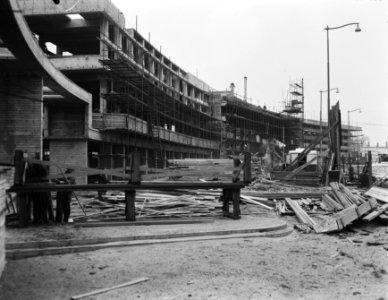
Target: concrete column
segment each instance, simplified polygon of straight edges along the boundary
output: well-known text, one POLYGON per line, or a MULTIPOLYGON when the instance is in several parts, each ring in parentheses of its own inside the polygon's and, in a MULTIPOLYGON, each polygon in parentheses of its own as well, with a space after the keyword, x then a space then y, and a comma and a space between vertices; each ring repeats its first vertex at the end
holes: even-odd
MULTIPOLYGON (((109 24, 108 20, 104 17, 102 20, 102 22, 100 25, 100 34, 101 38, 105 37, 108 38, 109 34, 109 24)), ((100 55, 105 56, 109 55, 108 54, 108 48, 104 43, 100 41, 100 55)))
POLYGON ((132 58, 134 58, 134 46, 132 41, 128 39, 128 55, 132 58))
MULTIPOLYGON (((50 140, 50 161, 58 163, 64 163, 70 165, 74 165, 82 167, 87 167, 88 165, 87 153, 88 153, 87 143, 87 139, 81 140, 59 139, 57 140, 50 140)), ((76 182, 78 184, 87 184, 87 176, 75 176, 76 182)), ((51 167, 50 169, 50 173, 54 172, 55 174, 59 171, 57 168, 51 167)))
POLYGON ((112 155, 111 157, 112 151, 112 145, 109 143, 102 143, 100 149, 100 168, 104 169, 111 169, 112 167, 112 155))
POLYGON ((145 163, 148 168, 149 166, 149 149, 145 149, 145 163))
MULTIPOLYGON (((107 107, 106 98, 100 96, 100 102, 99 113, 106 113, 107 109, 106 109, 107 107)), ((108 84, 106 79, 102 79, 101 81, 100 79, 100 94, 104 94, 107 93, 108 89, 108 84)))
POLYGON ((29 153, 29 157, 34 157, 34 153, 38 152, 42 153, 43 111, 43 92, 42 87, 43 85, 42 78, 34 75, 24 74, 12 74, 4 73, 0 75, 0 161, 11 163, 13 162, 14 153, 16 149, 22 150, 29 153))

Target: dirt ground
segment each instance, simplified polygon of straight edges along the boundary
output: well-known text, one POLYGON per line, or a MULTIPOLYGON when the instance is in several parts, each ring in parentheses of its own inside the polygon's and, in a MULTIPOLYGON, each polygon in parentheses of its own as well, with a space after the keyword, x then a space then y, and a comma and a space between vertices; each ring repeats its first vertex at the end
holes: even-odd
MULTIPOLYGON (((68 299, 72 296, 146 277, 147 281, 94 296, 84 299, 377 299, 388 299, 388 227, 372 223, 357 223, 339 234, 329 234, 302 233, 295 230, 288 236, 277 238, 259 237, 255 238, 249 237, 216 240, 196 241, 105 249, 80 253, 38 257, 8 261, 0 282, 0 299, 68 299)), ((75 228, 71 225, 61 226, 32 227, 27 230, 11 229, 7 231, 7 241, 19 241, 115 235, 126 234, 142 234, 159 232, 163 229, 152 226, 104 228, 75 228)), ((273 214, 262 212, 243 216, 241 220, 217 220, 213 223, 203 224, 204 228, 213 229, 220 227, 256 227, 260 218, 279 218, 273 214)), ((169 232, 179 232, 202 225, 167 225, 163 230, 169 232)), ((291 226, 297 222, 293 216, 280 217, 291 226)))

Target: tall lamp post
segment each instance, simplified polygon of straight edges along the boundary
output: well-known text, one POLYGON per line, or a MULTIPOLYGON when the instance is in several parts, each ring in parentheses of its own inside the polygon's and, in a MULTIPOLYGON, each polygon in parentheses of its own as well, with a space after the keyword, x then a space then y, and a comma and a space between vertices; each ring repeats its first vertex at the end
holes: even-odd
POLYGON ((348 117, 348 126, 349 138, 349 142, 351 138, 350 129, 350 113, 353 112, 359 111, 359 113, 363 112, 361 110, 361 108, 357 108, 357 109, 347 111, 348 117))
MULTIPOLYGON (((334 30, 353 25, 357 26, 356 27, 355 32, 360 32, 361 30, 359 24, 360 23, 352 22, 354 23, 349 23, 341 26, 335 27, 330 27, 327 25, 325 29, 327 33, 327 91, 328 95, 327 99, 328 113, 328 128, 330 128, 330 120, 329 116, 330 106, 330 68, 329 49, 329 32, 330 30, 334 30)), ((330 131, 329 133, 329 146, 330 144, 330 131)))
MULTIPOLYGON (((328 92, 328 90, 320 90, 320 132, 321 136, 323 132, 322 125, 322 95, 324 92, 328 92)), ((339 89, 337 88, 333 88, 329 91, 336 90, 337 95, 339 93, 340 93, 339 89)), ((320 142, 320 155, 322 155, 322 139, 320 142)), ((329 115, 328 118, 329 120, 329 115)))

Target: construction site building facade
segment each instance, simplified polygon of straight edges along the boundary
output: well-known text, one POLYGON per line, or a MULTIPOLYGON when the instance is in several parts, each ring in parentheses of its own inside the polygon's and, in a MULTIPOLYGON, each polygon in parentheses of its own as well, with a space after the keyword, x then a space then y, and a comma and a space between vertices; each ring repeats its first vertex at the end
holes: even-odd
POLYGON ((50 161, 87 167, 108 169, 117 168, 126 169, 129 164, 128 155, 134 151, 140 151, 141 164, 151 167, 165 167, 168 159, 223 157, 240 153, 246 149, 253 153, 265 153, 266 145, 272 142, 283 143, 288 150, 304 144, 300 119, 268 111, 264 108, 247 103, 228 91, 223 92, 217 91, 195 76, 181 68, 143 37, 137 30, 125 28, 125 19, 122 12, 108 0, 81 0, 68 12, 62 8, 71 5, 71 1, 62 0, 59 7, 49 0, 37 1, 18 1, 18 5, 31 31, 27 33, 34 38, 28 44, 37 44, 45 55, 41 59, 50 63, 40 63, 46 68, 52 68, 50 77, 31 71, 19 60, 26 54, 14 52, 14 56, 6 49, 12 36, 2 36, 0 60, 2 64, 0 88, 3 98, 0 102, 0 124, 5 128, 0 137, 0 161, 11 163, 16 148, 32 154, 38 152, 48 154, 50 161), (70 96, 55 87, 53 81, 59 81, 63 74, 71 80, 63 88, 74 85, 70 96))

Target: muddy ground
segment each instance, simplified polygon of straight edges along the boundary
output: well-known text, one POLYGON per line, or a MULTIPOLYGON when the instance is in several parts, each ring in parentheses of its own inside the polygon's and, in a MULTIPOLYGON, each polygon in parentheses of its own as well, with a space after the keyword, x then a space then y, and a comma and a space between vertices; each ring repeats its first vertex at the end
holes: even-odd
MULTIPOLYGON (((388 228, 375 222, 370 223, 358 223, 339 234, 326 234, 302 233, 295 230, 290 235, 278 238, 248 237, 218 240, 197 241, 116 248, 80 253, 38 257, 8 261, 0 282, 0 299, 68 299, 72 296, 142 278, 147 276, 148 281, 84 299, 377 299, 388 299, 388 228)), ((56 239, 110 235, 109 228, 76 229, 71 226, 51 225, 31 228, 24 232, 14 229, 7 230, 7 241, 22 240, 56 239)), ((240 223, 253 228, 257 225, 260 218, 272 218, 276 221, 278 217, 272 213, 261 212, 256 214, 244 215, 240 221, 226 220, 205 225, 213 228, 238 227, 240 223)), ((124 234, 128 235, 134 230, 139 234, 145 230, 152 233, 162 229, 149 226, 145 228, 119 227, 114 228, 115 235, 124 234)), ((178 232, 188 225, 170 225, 163 230, 178 232)), ((297 222, 293 216, 281 217, 282 221, 286 220, 290 226, 297 222)))

